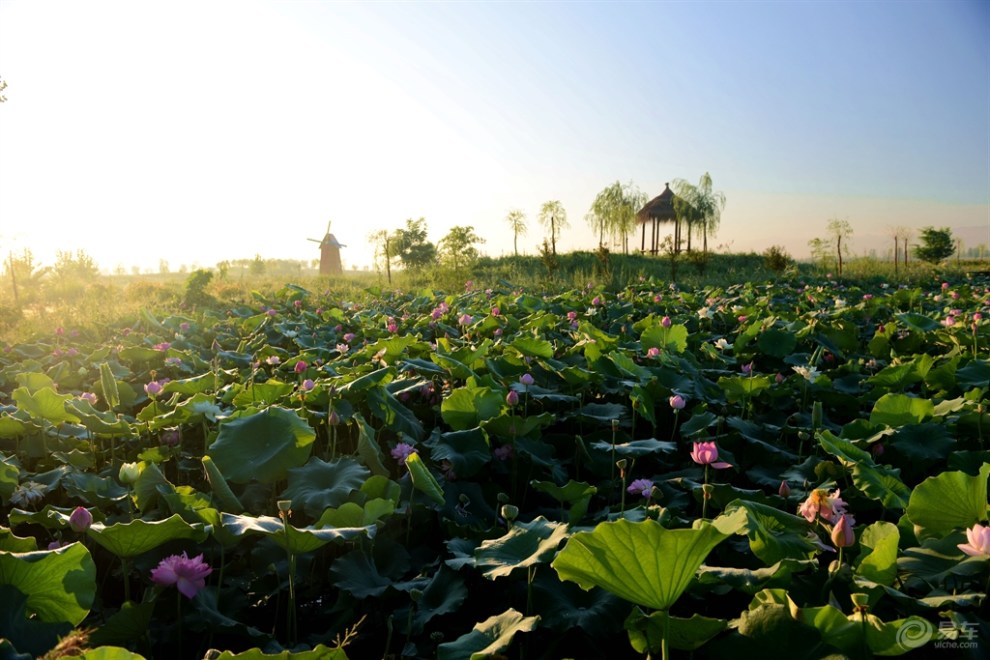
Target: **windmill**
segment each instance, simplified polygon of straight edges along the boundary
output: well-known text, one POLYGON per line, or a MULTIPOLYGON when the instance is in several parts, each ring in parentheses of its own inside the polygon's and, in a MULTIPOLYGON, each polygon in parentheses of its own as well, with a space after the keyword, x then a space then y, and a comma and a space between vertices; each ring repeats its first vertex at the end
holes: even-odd
POLYGON ((320 275, 339 274, 343 272, 340 254, 340 248, 347 246, 339 243, 330 231, 331 222, 328 221, 327 229, 325 235, 322 240, 309 238, 307 240, 320 243, 320 275))

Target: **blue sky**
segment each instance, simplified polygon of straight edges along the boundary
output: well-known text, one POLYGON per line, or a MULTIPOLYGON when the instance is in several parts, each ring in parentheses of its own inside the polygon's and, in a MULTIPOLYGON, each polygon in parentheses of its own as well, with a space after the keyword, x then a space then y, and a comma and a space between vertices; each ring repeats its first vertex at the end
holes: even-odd
POLYGON ((966 227, 966 240, 990 243, 990 3, 975 1, 910 2, 368 3, 177 2, 155 3, 0 1, 0 74, 9 84, 0 113, 0 250, 30 248, 45 262, 59 249, 85 249, 104 269, 213 264, 223 259, 251 257, 311 258, 328 219, 343 244, 346 264, 369 264, 368 233, 424 216, 436 241, 453 225, 473 225, 489 255, 511 253, 512 238, 503 219, 513 207, 525 211, 531 226, 519 247, 532 254, 544 235, 535 218, 543 201, 561 200, 573 225, 561 248, 592 249, 596 240, 583 218, 598 191, 614 181, 632 182, 651 197, 676 177, 695 182, 706 170, 728 200, 714 245, 745 252, 779 244, 801 257, 833 216, 853 224, 853 252, 885 251, 889 225, 966 227))

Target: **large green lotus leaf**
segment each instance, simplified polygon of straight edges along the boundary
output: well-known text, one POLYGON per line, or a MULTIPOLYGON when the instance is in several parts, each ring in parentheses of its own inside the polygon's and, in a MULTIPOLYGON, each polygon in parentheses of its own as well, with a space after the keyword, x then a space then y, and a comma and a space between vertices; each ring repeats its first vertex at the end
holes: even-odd
POLYGON ((159 362, 163 357, 163 352, 151 348, 140 346, 132 346, 121 349, 118 354, 119 359, 123 362, 134 363, 159 362))
POLYGON ((584 517, 591 499, 597 492, 597 487, 584 482, 578 482, 574 480, 570 480, 562 487, 550 481, 534 481, 530 483, 534 490, 547 493, 562 504, 571 504, 568 513, 568 523, 572 525, 576 524, 584 517))
POLYGON ((379 498, 370 499, 362 506, 354 502, 346 502, 338 508, 327 508, 314 524, 315 528, 330 527, 362 527, 372 525, 381 519, 391 515, 395 510, 395 504, 392 500, 379 498))
POLYGON ((916 313, 903 313, 895 315, 897 319, 909 328, 921 332, 928 332, 939 328, 939 323, 930 318, 916 313))
POLYGON ((965 389, 978 388, 986 388, 986 383, 990 381, 990 360, 972 360, 967 365, 956 372, 956 379, 959 387, 965 389))
POLYGON ((817 567, 817 561, 812 559, 784 559, 770 566, 757 569, 732 568, 700 566, 698 577, 701 584, 725 584, 738 591, 749 594, 754 594, 765 588, 781 588, 790 586, 794 573, 817 567))
POLYGON ((93 644, 100 646, 132 643, 146 635, 154 610, 155 602, 139 603, 125 602, 120 609, 108 618, 100 627, 93 631, 89 641, 93 644))
POLYGON ((302 528, 291 525, 286 529, 281 519, 269 516, 250 517, 222 513, 221 518, 225 531, 236 537, 251 535, 261 535, 269 538, 281 547, 295 554, 310 552, 332 542, 348 541, 363 536, 370 538, 375 534, 375 526, 343 528, 325 528, 317 529, 309 527, 302 528))
POLYGON ((353 394, 367 390, 377 386, 391 381, 395 376, 394 369, 390 367, 384 367, 358 377, 337 388, 340 394, 353 394))
POLYGON ((688 330, 685 325, 675 324, 668 328, 664 328, 659 323, 647 329, 641 334, 640 343, 644 350, 655 347, 662 350, 678 353, 684 352, 687 347, 688 330))
POLYGON ((542 515, 530 522, 518 522, 502 537, 483 541, 475 551, 475 565, 479 568, 485 569, 484 576, 490 579, 507 576, 514 570, 544 563, 568 535, 567 525, 548 521, 542 515))
POLYGON ((80 660, 145 660, 145 657, 139 654, 122 647, 116 646, 101 646, 94 649, 85 650, 80 656, 80 660))
POLYGON ((870 415, 870 423, 881 424, 893 427, 897 427, 921 423, 934 415, 934 404, 930 399, 920 398, 898 393, 887 393, 877 400, 870 415))
POLYGON ((586 590, 596 586, 603 588, 630 602, 655 609, 666 610, 676 601, 690 583, 700 565, 715 546, 729 536, 709 523, 701 522, 699 529, 680 529, 670 530, 651 520, 636 523, 621 520, 599 524, 593 531, 574 534, 552 563, 561 579, 574 581, 586 590))
POLYGON ((533 337, 519 336, 510 343, 508 346, 517 351, 524 357, 529 357, 549 359, 553 358, 554 354, 554 349, 552 344, 548 341, 533 337))
POLYGON ((3 413, 0 417, 0 438, 15 438, 25 434, 29 426, 22 421, 13 417, 7 413, 3 413))
POLYGON ((213 372, 209 372, 201 375, 186 379, 172 380, 165 384, 163 390, 168 393, 179 393, 185 395, 193 395, 217 390, 219 384, 223 384, 218 375, 213 372))
POLYGON ((38 550, 35 537, 18 537, 8 528, 0 526, 0 551, 19 553, 30 552, 38 550))
POLYGON ((771 381, 769 377, 765 376, 744 376, 724 377, 718 379, 717 383, 721 387, 727 398, 732 403, 736 403, 747 399, 751 399, 762 391, 770 388, 771 381))
POLYGON ((428 351, 428 345, 424 342, 419 341, 414 335, 396 335, 385 339, 381 339, 370 345, 368 348, 371 353, 379 356, 382 362, 389 365, 393 364, 400 358, 411 352, 424 353, 428 351), (410 351, 411 346, 415 348, 415 351, 410 351))
POLYGON ((158 486, 171 486, 156 463, 146 463, 142 462, 140 475, 134 484, 134 500, 137 507, 140 511, 144 512, 159 499, 158 486))
POLYGON ((35 393, 44 388, 56 389, 55 381, 49 376, 45 374, 37 372, 23 372, 16 374, 15 379, 18 385, 25 387, 30 393, 35 393))
POLYGON ((668 441, 661 441, 654 438, 649 438, 620 443, 615 445, 603 440, 596 441, 590 444, 592 449, 610 453, 615 452, 616 456, 623 457, 637 458, 651 454, 662 452, 671 453, 676 451, 676 443, 668 441))
POLYGON ((456 572, 441 566, 427 585, 422 591, 422 595, 416 606, 412 624, 413 632, 417 634, 423 631, 425 624, 434 617, 458 611, 468 596, 468 591, 463 579, 456 572))
POLYGON ((375 431, 358 412, 354 417, 358 432, 357 454, 365 465, 370 469, 371 473, 377 476, 387 477, 389 473, 383 462, 384 455, 380 446, 375 437, 375 431))
POLYGON ((556 420, 555 416, 550 413, 542 413, 538 415, 531 414, 525 417, 505 414, 487 420, 481 423, 481 427, 490 437, 507 439, 512 438, 519 438, 537 434, 541 429, 551 426, 556 420))
POLYGON ((862 530, 859 534, 859 542, 861 551, 856 568, 856 575, 861 576, 874 582, 888 586, 892 584, 897 574, 897 567, 898 547, 900 536, 897 526, 888 522, 878 521, 862 530))
POLYGON ((102 523, 93 523, 86 534, 117 557, 128 558, 140 555, 169 541, 179 539, 190 539, 198 543, 204 541, 209 534, 199 525, 191 525, 183 520, 177 513, 163 520, 151 522, 139 519, 126 523, 118 523, 108 526, 102 523))
POLYGON ((426 442, 431 449, 430 456, 435 461, 449 460, 458 478, 470 478, 479 472, 484 465, 491 461, 492 454, 486 434, 479 428, 450 432, 441 434, 426 442))
POLYGON ((840 463, 852 470, 854 484, 867 496, 882 503, 886 508, 906 508, 911 491, 899 478, 899 470, 879 466, 874 462, 871 454, 843 438, 839 438, 827 430, 818 434, 819 443, 824 450, 839 459, 840 463))
POLYGON ((270 659, 277 660, 349 660, 344 648, 332 648, 319 644, 311 650, 290 652, 285 650, 278 653, 269 654, 256 647, 242 652, 225 651, 216 656, 213 660, 266 660, 270 659))
POLYGON ((795 334, 783 330, 771 328, 761 333, 758 340, 757 344, 761 352, 767 355, 778 358, 784 358, 793 353, 797 343, 797 338, 795 334))
POLYGON ((109 411, 102 411, 95 409, 88 400, 76 398, 66 401, 66 411, 77 416, 82 424, 91 432, 95 434, 117 437, 126 437, 133 434, 131 426, 125 419, 120 419, 113 413, 109 411))
POLYGON ((962 472, 944 472, 934 477, 930 477, 917 486, 911 494, 906 513, 907 517, 915 526, 915 532, 920 540, 929 537, 942 537, 955 530, 964 529, 987 519, 987 480, 990 475, 990 463, 985 463, 981 468, 978 475, 974 477, 962 472))
POLYGON ((619 373, 628 378, 634 379, 634 382, 641 383, 649 382, 655 375, 647 368, 639 365, 630 357, 618 351, 614 351, 606 356, 618 370, 619 373))
POLYGON ((638 413, 645 419, 655 428, 657 424, 655 413, 656 405, 656 400, 648 387, 638 384, 633 386, 630 392, 630 400, 634 411, 638 413))
POLYGON ((769 566, 786 559, 804 560, 812 558, 818 550, 808 535, 812 530, 804 518, 787 513, 769 505, 741 500, 737 500, 727 505, 724 511, 724 516, 739 517, 744 521, 744 528, 749 540, 750 548, 756 556, 769 566))
POLYGON ((910 576, 934 585, 942 584, 947 580, 955 583, 960 578, 967 579, 979 574, 986 568, 985 558, 978 557, 970 558, 960 561, 960 557, 964 556, 957 546, 967 540, 963 532, 955 532, 943 538, 939 537, 925 539, 919 547, 909 547, 904 549, 897 563, 900 570, 910 576))
POLYGON ((511 608, 501 614, 490 617, 484 621, 475 625, 471 632, 452 642, 440 644, 437 649, 437 660, 481 660, 500 653, 509 647, 515 634, 521 632, 530 632, 537 626, 540 616, 525 617, 519 612, 511 608))
POLYGON ((54 425, 65 423, 79 423, 79 418, 66 410, 66 403, 74 397, 70 395, 61 395, 57 393, 50 387, 45 387, 33 393, 29 391, 27 387, 18 387, 10 394, 19 409, 27 413, 34 419, 47 421, 54 425))
POLYGON ((470 387, 466 386, 454 389, 441 403, 441 414, 444 421, 454 430, 465 430, 476 427, 482 422, 497 416, 500 412, 503 405, 503 396, 487 387, 470 387))
POLYGON ((541 627, 567 634, 572 633, 575 627, 582 628, 591 638, 598 638, 611 634, 621 627, 624 614, 629 605, 616 596, 602 589, 582 590, 577 584, 570 582, 561 582, 554 571, 542 571, 536 573, 532 586, 533 611, 539 612, 541 617, 541 627))
POLYGON ((334 560, 330 570, 330 574, 336 587, 360 599, 380 596, 393 584, 393 580, 381 574, 369 550, 365 548, 358 548, 334 560))
POLYGON ((44 656, 57 645, 58 640, 70 632, 73 626, 67 622, 45 623, 32 616, 28 609, 28 596, 10 585, 0 584, 0 655, 3 660, 30 660, 44 656))
POLYGON ((7 458, 0 455, 0 502, 6 504, 18 485, 19 483, 19 468, 11 462, 7 458))
POLYGON ((671 648, 686 651, 695 650, 726 629, 730 623, 726 620, 706 617, 696 614, 689 618, 673 617, 663 610, 646 615, 636 606, 625 621, 625 628, 628 632, 630 644, 637 652, 645 654, 659 654, 662 649, 663 631, 667 631, 668 644, 671 648))
POLYGON ((358 490, 370 474, 368 469, 353 459, 347 457, 328 463, 316 457, 312 457, 303 467, 288 469, 288 485, 279 498, 291 500, 293 509, 305 511, 310 518, 318 518, 326 508, 341 506, 347 500, 352 491, 358 490))
POLYGON ((618 420, 622 424, 627 426, 630 419, 630 410, 628 406, 616 403, 589 403, 579 409, 577 412, 578 417, 588 420, 600 422, 606 424, 611 424, 614 420, 618 420))
POLYGON ((382 421, 386 427, 396 432, 400 432, 418 440, 424 436, 424 430, 422 424, 411 410, 401 403, 396 396, 383 387, 371 389, 367 393, 367 403, 373 415, 382 421))
POLYGON ((96 567, 88 549, 82 543, 73 543, 56 550, 19 553, 0 551, 0 585, 9 585, 27 596, 26 610, 28 615, 46 623, 66 622, 74 626, 79 624, 88 614, 96 595, 96 567))
POLYGON ((246 483, 252 480, 270 483, 284 479, 289 469, 303 465, 309 457, 316 435, 314 430, 294 411, 278 407, 271 407, 256 413, 235 419, 222 424, 216 439, 209 447, 209 454, 227 480, 236 483, 246 483))
POLYGON ((270 380, 263 383, 254 382, 249 384, 234 397, 232 403, 238 407, 261 407, 267 405, 274 405, 282 400, 294 391, 296 385, 275 380, 270 380))
POLYGON ((847 653, 851 653, 863 646, 863 627, 861 623, 855 623, 839 610, 831 605, 827 605, 820 607, 810 607, 798 608, 790 601, 791 614, 797 621, 817 629, 825 642, 847 653))

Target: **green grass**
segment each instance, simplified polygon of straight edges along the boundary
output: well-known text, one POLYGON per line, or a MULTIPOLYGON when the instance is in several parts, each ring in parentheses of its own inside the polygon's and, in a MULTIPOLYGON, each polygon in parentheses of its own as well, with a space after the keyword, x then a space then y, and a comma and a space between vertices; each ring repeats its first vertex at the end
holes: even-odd
MULTIPOLYGON (((50 277, 19 287, 16 300, 9 280, 0 280, 0 346, 52 332, 56 327, 83 329, 101 335, 140 321, 143 308, 162 313, 193 312, 192 307, 210 306, 221 310, 274 296, 290 281, 324 298, 360 300, 370 291, 431 289, 436 291, 460 292, 470 280, 474 289, 514 288, 551 293, 587 287, 613 292, 642 279, 689 289, 707 286, 726 287, 743 282, 763 283, 786 279, 837 279, 832 266, 793 261, 783 273, 770 270, 761 254, 681 253, 672 267, 670 256, 609 254, 606 260, 591 252, 576 252, 557 255, 557 268, 551 273, 540 256, 481 257, 473 267, 459 272, 433 268, 418 272, 393 270, 390 283, 383 272, 349 270, 340 276, 321 277, 312 270, 255 275, 244 269, 214 275, 203 291, 208 297, 193 306, 184 299, 191 273, 97 276, 69 281, 50 277)), ((844 265, 843 280, 859 283, 919 284, 937 279, 961 280, 973 273, 990 272, 990 261, 951 261, 937 267, 916 260, 895 270, 892 263, 854 257, 844 265)))

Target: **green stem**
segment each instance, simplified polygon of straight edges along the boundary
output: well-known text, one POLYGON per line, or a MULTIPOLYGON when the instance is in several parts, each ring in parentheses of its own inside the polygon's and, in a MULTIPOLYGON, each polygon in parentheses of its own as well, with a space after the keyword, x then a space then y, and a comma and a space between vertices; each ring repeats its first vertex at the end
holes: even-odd
POLYGON ((706 520, 708 495, 708 491, 707 487, 708 483, 708 473, 709 467, 706 463, 704 470, 704 483, 702 491, 703 506, 702 515, 702 520, 706 520))
POLYGON ((663 660, 669 660, 668 632, 669 628, 669 613, 664 610, 664 615, 663 624, 661 646, 663 660))
POLYGON ((178 657, 184 657, 183 650, 183 631, 181 609, 181 593, 176 589, 176 606, 177 617, 176 621, 179 653, 178 657))
POLYGON ((130 602, 131 600, 130 584, 129 579, 129 566, 126 557, 121 556, 122 573, 122 577, 124 585, 124 594, 125 602, 130 602))

